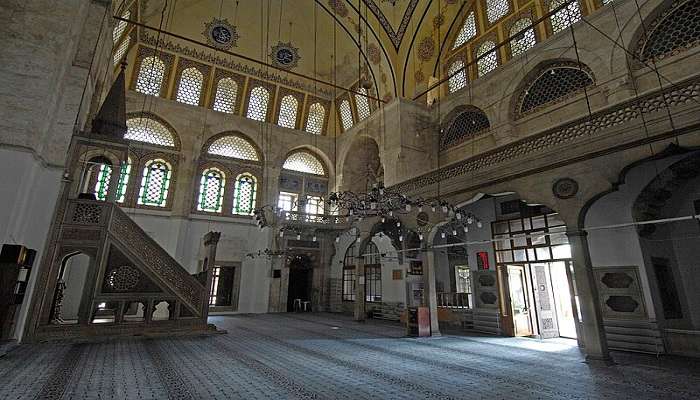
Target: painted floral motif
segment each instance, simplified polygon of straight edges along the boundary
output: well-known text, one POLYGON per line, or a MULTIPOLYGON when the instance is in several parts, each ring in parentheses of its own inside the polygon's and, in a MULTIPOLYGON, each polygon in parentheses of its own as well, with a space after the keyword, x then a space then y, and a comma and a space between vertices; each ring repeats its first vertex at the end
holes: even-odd
POLYGON ((348 10, 346 6, 345 5, 343 0, 328 0, 328 4, 333 11, 337 14, 342 17, 346 17, 348 14, 348 10))
POLYGON ((420 41, 418 49, 418 58, 423 61, 427 61, 431 59, 434 54, 435 50, 435 43, 432 37, 427 36, 429 37, 425 37, 420 41))
POLYGON ((379 64, 381 60, 380 50, 376 44, 374 43, 370 43, 367 48, 367 56, 370 62, 375 65, 379 64))

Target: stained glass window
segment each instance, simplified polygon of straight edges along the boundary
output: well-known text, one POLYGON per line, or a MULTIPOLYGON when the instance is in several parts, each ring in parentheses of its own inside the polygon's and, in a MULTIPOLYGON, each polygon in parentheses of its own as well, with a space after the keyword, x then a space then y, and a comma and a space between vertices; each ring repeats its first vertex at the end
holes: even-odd
POLYGON ((191 67, 183 70, 181 75, 176 98, 178 102, 196 106, 199 104, 204 78, 202 73, 195 67, 191 67))
MULTIPOLYGON (((571 2, 565 7, 553 14, 550 18, 553 32, 557 33, 567 28, 581 19, 581 12, 578 0, 576 0, 571 2)), ((565 4, 568 0, 552 0, 549 8, 550 12, 565 4)))
POLYGON ((322 133, 324 120, 325 120, 325 110, 324 106, 319 103, 313 103, 309 108, 306 124, 306 130, 307 132, 320 135, 322 133))
POLYGON ((144 58, 141 62, 135 88, 136 91, 144 94, 150 95, 159 96, 165 73, 165 65, 163 61, 156 57, 153 56, 144 58))
POLYGON ((124 203, 126 198, 126 194, 129 180, 131 172, 132 163, 130 157, 126 164, 122 164, 120 168, 120 176, 118 184, 117 193, 116 197, 118 203, 124 203))
POLYGON ((266 119, 269 99, 269 94, 268 90, 261 86, 259 86, 252 89, 250 93, 250 98, 248 103, 247 118, 259 121, 265 121, 266 119))
POLYGON ((298 107, 298 102, 296 98, 292 95, 286 95, 281 99, 278 121, 278 125, 284 127, 292 129, 296 128, 296 123, 298 107))
POLYGON ((352 111, 349 101, 345 99, 341 101, 339 108, 343 130, 346 131, 350 129, 354 124, 353 120, 352 111))
POLYGON ((247 140, 241 137, 233 135, 229 135, 220 138, 214 141, 209 147, 208 152, 210 154, 246 160, 259 161, 259 156, 254 146, 247 140))
POLYGON ((236 179, 234 194, 233 214, 242 215, 251 215, 255 208, 257 183, 255 177, 249 174, 241 174, 236 179))
POLYGON ((218 81, 213 108, 213 110, 226 113, 234 113, 235 109, 235 105, 237 97, 238 85, 235 80, 228 78, 223 78, 218 81))
MULTIPOLYGON (((102 201, 106 200, 108 192, 111 175, 112 171, 112 167, 107 164, 100 164, 96 182, 94 190, 96 198, 102 201)), ((98 168, 95 164, 94 168, 98 168)))
POLYGON ((367 95, 367 90, 359 86, 356 91, 362 94, 355 94, 355 100, 357 111, 358 119, 361 121, 368 117, 370 114, 370 107, 367 95))
POLYGON ((116 66, 122 59, 126 53, 128 49, 131 42, 131 37, 127 37, 126 39, 121 42, 116 50, 115 50, 113 58, 113 64, 116 66))
POLYGON ((168 195, 170 181, 172 171, 170 165, 165 161, 161 159, 156 159, 148 162, 144 167, 137 204, 144 205, 161 207, 165 207, 168 195))
POLYGON ((448 80, 448 84, 449 92, 452 93, 465 87, 467 83, 466 71, 463 60, 459 59, 451 64, 448 70, 448 76, 450 76, 448 80))
POLYGON ((225 176, 223 172, 216 168, 210 168, 202 172, 200 180, 199 199, 197 209, 199 211, 215 212, 217 213, 221 212, 222 207, 225 183, 225 176))
POLYGON ((127 120, 127 132, 124 137, 126 139, 148 143, 169 147, 175 147, 175 142, 173 134, 161 123, 153 119, 145 117, 135 117, 127 120))
POLYGON ((492 23, 504 16, 509 12, 509 4, 508 0, 486 0, 486 10, 487 17, 489 22, 492 23))
POLYGON ((486 41, 478 48, 476 53, 477 59, 478 75, 482 76, 492 71, 497 68, 498 64, 497 55, 495 48, 495 43, 491 41, 486 41))
POLYGON ((476 28, 475 15, 473 11, 469 13, 469 14, 465 20, 463 25, 455 41, 452 49, 455 49, 463 45, 472 38, 476 36, 476 28))
POLYGON ((322 164, 317 157, 306 151, 297 151, 297 152, 290 154, 285 161, 283 165, 283 169, 319 175, 325 175, 325 170, 322 164))
POLYGON ((516 36, 510 41, 511 52, 512 56, 516 56, 525 52, 534 46, 536 43, 535 31, 531 26, 531 20, 528 18, 524 18, 515 22, 512 26, 509 34, 511 37, 516 36))
MULTIPOLYGON (((116 25, 113 30, 113 41, 115 45, 119 40, 126 29, 128 25, 128 23, 124 21, 120 20, 118 21, 117 21, 116 25)), ((131 10, 127 10, 120 16, 124 19, 129 19, 131 15, 131 10)))

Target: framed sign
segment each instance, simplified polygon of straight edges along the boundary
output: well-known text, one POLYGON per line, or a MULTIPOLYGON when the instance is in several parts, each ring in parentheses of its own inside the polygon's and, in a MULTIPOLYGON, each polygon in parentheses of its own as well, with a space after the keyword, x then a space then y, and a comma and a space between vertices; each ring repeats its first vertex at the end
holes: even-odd
POLYGON ((478 269, 483 270, 488 270, 490 269, 489 264, 488 252, 477 252, 476 255, 477 261, 477 265, 478 269))

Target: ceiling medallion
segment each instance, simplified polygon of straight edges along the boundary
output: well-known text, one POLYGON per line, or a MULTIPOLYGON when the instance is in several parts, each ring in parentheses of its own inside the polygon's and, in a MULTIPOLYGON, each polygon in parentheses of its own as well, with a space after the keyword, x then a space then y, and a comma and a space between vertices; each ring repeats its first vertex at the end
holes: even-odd
POLYGON ((560 199, 568 199, 574 197, 577 193, 579 189, 579 185, 574 179, 570 178, 561 178, 556 181, 553 185, 552 191, 555 196, 560 199))
POLYGON ((229 23, 227 19, 222 20, 214 18, 211 22, 205 23, 205 28, 202 34, 206 37, 208 44, 221 49, 228 49, 232 47, 237 47, 237 41, 240 37, 237 32, 237 28, 229 23))
POLYGON ((298 53, 298 48, 292 46, 291 42, 283 43, 285 42, 279 42, 277 45, 273 46, 270 54, 269 55, 272 59, 274 65, 280 68, 286 69, 290 69, 295 68, 298 64, 299 59, 301 58, 298 53))

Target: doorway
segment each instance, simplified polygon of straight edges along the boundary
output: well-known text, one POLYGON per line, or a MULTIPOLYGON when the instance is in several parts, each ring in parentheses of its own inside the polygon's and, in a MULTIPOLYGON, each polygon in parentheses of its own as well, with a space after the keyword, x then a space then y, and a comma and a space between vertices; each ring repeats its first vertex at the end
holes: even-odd
POLYGON ((532 329, 532 322, 530 312, 528 289, 525 267, 521 265, 507 265, 510 312, 513 318, 513 330, 514 336, 529 336, 533 334, 532 329))
POLYGON ((294 311, 294 304, 295 300, 299 300, 300 303, 307 302, 311 302, 311 298, 313 271, 310 258, 305 255, 295 255, 289 263, 289 279, 287 297, 287 311, 290 312, 294 311))

